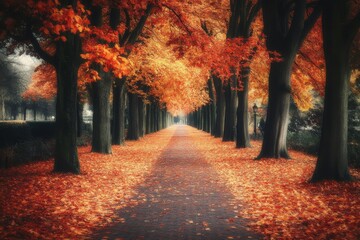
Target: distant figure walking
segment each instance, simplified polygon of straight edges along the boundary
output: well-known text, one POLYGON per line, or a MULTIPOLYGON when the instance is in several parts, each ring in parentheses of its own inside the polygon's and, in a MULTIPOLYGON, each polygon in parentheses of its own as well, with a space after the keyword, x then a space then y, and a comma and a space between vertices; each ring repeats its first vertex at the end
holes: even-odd
POLYGON ((259 129, 262 135, 263 136, 264 136, 265 122, 264 118, 262 116, 259 123, 259 129))

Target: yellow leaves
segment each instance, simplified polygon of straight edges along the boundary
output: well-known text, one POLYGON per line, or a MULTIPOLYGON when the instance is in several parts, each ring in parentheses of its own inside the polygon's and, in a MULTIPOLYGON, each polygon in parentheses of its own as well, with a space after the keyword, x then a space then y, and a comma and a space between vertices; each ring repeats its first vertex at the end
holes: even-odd
MULTIPOLYGON (((168 111, 174 114, 181 112, 187 113, 196 109, 204 104, 209 100, 206 90, 206 84, 209 77, 209 72, 205 69, 192 66, 187 59, 177 59, 171 48, 167 46, 165 40, 161 41, 152 38, 145 41, 145 45, 130 55, 130 59, 134 64, 132 67, 131 76, 129 80, 130 89, 135 87, 139 81, 149 87, 149 94, 157 98, 160 102, 165 104, 168 111)), ((154 31, 159 37, 163 34, 155 29, 154 31)))

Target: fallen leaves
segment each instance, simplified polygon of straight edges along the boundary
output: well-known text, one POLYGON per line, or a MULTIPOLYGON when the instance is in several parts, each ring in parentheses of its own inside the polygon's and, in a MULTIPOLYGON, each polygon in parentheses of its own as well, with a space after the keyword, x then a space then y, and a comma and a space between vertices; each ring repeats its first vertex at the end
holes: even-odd
MULTIPOLYGON (((257 161, 253 160, 260 151, 261 142, 252 142, 252 147, 245 149, 235 149, 233 143, 224 143, 206 134, 193 130, 192 132, 194 144, 207 160, 218 172, 223 184, 227 186, 236 199, 244 203, 244 207, 238 210, 239 218, 247 218, 252 220, 250 225, 251 229, 260 232, 270 239, 360 239, 360 181, 340 183, 333 181, 328 181, 315 184, 308 183, 315 166, 316 158, 299 152, 290 151, 291 160, 279 159, 269 159, 257 161)), ((360 177, 360 170, 350 170, 354 176, 360 177)))
MULTIPOLYGON (((159 194, 164 191, 172 191, 178 195, 183 189, 162 188, 158 181, 147 183, 144 182, 148 174, 154 170, 154 165, 169 142, 176 128, 170 128, 155 134, 151 134, 136 142, 127 142, 125 146, 120 147, 114 146, 112 155, 103 155, 91 152, 89 147, 80 148, 79 153, 82 166, 82 175, 52 174, 52 161, 41 162, 0 171, 0 239, 42 239, 85 238, 91 236, 92 232, 117 223, 127 223, 133 218, 139 218, 133 212, 128 219, 116 213, 121 209, 136 206, 140 203, 149 201, 153 204, 162 200, 159 194), (139 186, 146 187, 148 183, 154 186, 154 195, 147 196, 136 191, 139 186)), ((210 186, 213 182, 227 187, 222 190, 230 191, 236 200, 230 209, 235 216, 224 219, 230 226, 244 217, 250 220, 249 229, 263 234, 266 239, 360 239, 360 189, 360 182, 352 182, 340 183, 329 181, 313 184, 307 183, 315 167, 315 158, 300 152, 290 151, 293 160, 269 159, 258 161, 253 160, 259 152, 260 142, 252 142, 252 148, 244 149, 235 149, 233 143, 225 143, 193 128, 187 127, 187 131, 191 136, 189 146, 194 146, 198 152, 216 171, 220 180, 216 179, 209 181, 210 186)), ((217 227, 202 213, 197 213, 202 219, 199 223, 203 232, 211 232, 217 227)), ((161 165, 165 172, 167 164, 176 164, 176 154, 169 154, 167 161, 161 165)), ((174 209, 166 207, 159 211, 157 216, 163 216, 171 213, 174 209)), ((185 225, 197 225, 198 220, 189 217, 184 220, 185 225)), ((169 181, 179 180, 184 173, 178 171, 169 181)), ((154 219, 146 217, 143 221, 147 224, 152 224, 154 219)), ((209 204, 208 213, 213 215, 215 208, 209 204)), ((359 178, 360 174, 359 170, 352 170, 352 174, 359 178)), ((187 151, 188 157, 197 157, 192 153, 187 151)), ((209 196, 212 192, 216 188, 210 189, 209 196)), ((230 208, 226 204, 221 208, 230 208)), ((191 174, 198 174, 194 169, 191 174)), ((184 184, 180 182, 178 188, 184 184)), ((228 239, 234 238, 231 234, 228 239)), ((196 232, 199 236, 203 233, 196 232)))
POLYGON ((174 128, 155 134, 151 134, 136 142, 131 141, 126 142, 126 146, 113 146, 113 155, 103 155, 90 152, 90 147, 79 147, 79 155, 82 171, 81 175, 61 174, 51 173, 53 165, 52 161, 39 162, 6 170, 0 170, 0 239, 47 239, 82 238, 89 236, 91 232, 103 226, 118 222, 125 222, 126 220, 117 214, 117 210, 130 206, 134 206, 139 203, 131 197, 137 194, 135 188, 143 182, 146 177, 151 171, 153 166, 173 134, 174 128))

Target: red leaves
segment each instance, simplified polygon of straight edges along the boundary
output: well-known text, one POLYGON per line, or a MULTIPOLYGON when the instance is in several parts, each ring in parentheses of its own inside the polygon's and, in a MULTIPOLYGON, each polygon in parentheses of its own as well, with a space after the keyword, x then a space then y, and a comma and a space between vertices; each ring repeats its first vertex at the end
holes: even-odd
POLYGON ((75 239, 83 239, 95 229, 115 222, 123 222, 127 220, 116 214, 117 210, 132 205, 139 204, 133 199, 129 200, 136 192, 135 188, 144 181, 146 175, 150 172, 153 165, 172 136, 174 130, 168 130, 164 134, 150 135, 137 142, 127 142, 126 146, 113 146, 113 155, 103 155, 90 152, 90 147, 79 148, 79 153, 82 169, 82 174, 78 175, 51 173, 53 164, 51 160, 0 171, 0 239, 62 239, 66 238, 75 239), (159 144, 153 145, 154 140, 159 144))
MULTIPOLYGON (((222 143, 205 134, 200 138, 195 138, 197 148, 206 153, 205 158, 218 172, 223 182, 237 199, 245 204, 244 208, 239 211, 238 216, 252 219, 251 228, 260 232, 270 239, 358 239, 360 232, 360 220, 359 216, 360 208, 360 182, 339 183, 334 181, 329 181, 315 184, 311 184, 307 182, 311 175, 316 163, 316 158, 299 152, 290 151, 293 160, 275 159, 269 159, 257 161, 253 160, 259 152, 260 142, 252 142, 253 147, 246 149, 235 149, 232 143, 222 143)), ((360 171, 351 170, 353 175, 360 176, 360 171)))

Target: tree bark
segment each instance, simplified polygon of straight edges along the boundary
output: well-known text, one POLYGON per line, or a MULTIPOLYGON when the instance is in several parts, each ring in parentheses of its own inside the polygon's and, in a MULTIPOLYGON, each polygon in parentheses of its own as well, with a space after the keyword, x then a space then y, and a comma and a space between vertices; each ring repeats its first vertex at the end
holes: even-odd
POLYGON ((115 79, 115 84, 113 88, 113 124, 112 143, 115 145, 124 145, 125 141, 125 108, 126 98, 125 79, 115 79))
POLYGON ((235 131, 236 107, 236 98, 235 96, 236 94, 234 90, 232 90, 233 81, 236 81, 232 78, 229 83, 225 86, 225 105, 226 103, 225 112, 225 121, 224 128, 223 141, 234 141, 235 137, 235 131))
POLYGON ((112 82, 111 75, 100 70, 99 72, 102 79, 91 84, 92 88, 92 92, 93 114, 93 123, 92 146, 92 152, 96 152, 101 153, 108 154, 112 153, 111 144, 111 133, 110 110, 110 102, 109 100, 112 82))
POLYGON ((76 131, 77 97, 77 79, 80 62, 81 41, 79 35, 67 34, 67 42, 58 41, 57 45, 56 58, 57 60, 55 65, 57 78, 56 118, 56 144, 54 166, 54 172, 65 172, 80 173, 80 165, 78 159, 76 131))
POLYGON ((215 125, 216 109, 214 93, 213 88, 212 78, 208 80, 208 88, 210 101, 209 106, 209 114, 210 114, 209 118, 210 122, 209 126, 211 135, 214 136, 215 134, 215 125))
POLYGON ((348 142, 348 103, 349 87, 350 69, 349 60, 351 44, 355 36, 352 32, 356 32, 360 25, 360 13, 358 13, 358 23, 354 25, 343 26, 348 22, 348 16, 349 10, 346 1, 338 0, 332 1, 323 1, 323 14, 322 21, 324 45, 324 50, 326 65, 326 80, 324 106, 323 118, 321 135, 319 152, 316 167, 313 175, 311 181, 314 182, 326 179, 331 179, 339 181, 346 181, 352 179, 349 172, 348 167, 347 140, 348 142))
POLYGON ((162 130, 163 128, 163 111, 159 106, 158 115, 158 123, 159 127, 158 130, 162 130))
POLYGON ((149 134, 152 133, 152 125, 151 118, 152 120, 151 115, 151 103, 146 105, 146 121, 145 134, 149 134))
POLYGON ((267 114, 267 119, 265 125, 264 136, 261 151, 257 159, 266 158, 284 158, 289 159, 286 142, 287 134, 291 87, 290 84, 290 77, 293 63, 297 52, 306 36, 320 15, 321 9, 318 4, 305 21, 306 4, 306 0, 299 0, 294 2, 294 7, 284 11, 277 0, 269 0, 267 1, 262 1, 262 5, 264 22, 264 31, 267 36, 266 42, 267 48, 271 51, 275 51, 281 54, 282 62, 272 62, 270 67, 269 82, 269 92, 267 114), (291 22, 289 18, 291 15, 291 22), (286 23, 290 21, 290 24, 286 23))
POLYGON ((223 89, 223 85, 220 78, 214 76, 213 81, 214 79, 214 85, 216 92, 216 117, 215 122, 214 137, 218 138, 222 137, 224 132, 225 112, 225 98, 223 89))
POLYGON ((139 119, 138 100, 138 96, 135 94, 130 93, 128 94, 129 104, 129 121, 127 137, 128 140, 138 140, 139 138, 139 119))
POLYGON ((261 151, 258 158, 290 158, 288 154, 286 142, 288 123, 290 100, 290 77, 293 60, 289 58, 284 58, 283 62, 273 62, 271 65, 269 79, 269 96, 267 112, 267 117, 265 125, 265 132, 261 151))
POLYGON ((77 137, 81 137, 82 136, 83 120, 83 107, 84 107, 83 103, 82 103, 79 95, 78 94, 77 101, 77 137))
POLYGON ((236 130, 237 128, 236 135, 236 148, 245 148, 250 147, 250 140, 248 128, 248 102, 249 80, 249 76, 250 70, 247 66, 247 68, 242 69, 242 79, 243 87, 242 91, 237 91, 238 97, 237 119, 236 130))
POLYGON ((144 113, 145 109, 144 108, 145 106, 143 101, 142 98, 139 97, 138 99, 138 103, 139 119, 139 137, 143 137, 145 133, 145 125, 144 127, 145 121, 145 111, 144 113))

